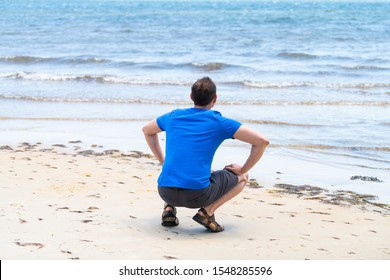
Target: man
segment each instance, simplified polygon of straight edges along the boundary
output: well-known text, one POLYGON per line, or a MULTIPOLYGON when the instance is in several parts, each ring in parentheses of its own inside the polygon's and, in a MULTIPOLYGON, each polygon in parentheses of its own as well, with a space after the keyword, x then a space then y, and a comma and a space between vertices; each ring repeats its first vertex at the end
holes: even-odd
POLYGON ((151 150, 159 162, 163 165, 161 173, 158 179, 158 189, 160 197, 165 201, 162 222, 162 226, 175 226, 179 224, 176 207, 199 208, 198 212, 192 219, 213 232, 219 232, 225 229, 216 222, 214 212, 222 205, 240 193, 244 188, 248 180, 248 172, 261 158, 269 142, 263 135, 236 121, 222 116, 218 111, 212 110, 217 100, 216 87, 213 81, 207 76, 195 82, 191 88, 191 98, 194 103, 194 108, 176 109, 151 121, 142 128, 145 138, 151 150), (224 169, 211 173, 211 166, 214 155, 217 149, 223 141, 232 138, 237 139, 252 145, 249 156, 242 166, 236 163, 225 166, 224 169), (160 145, 158 135, 161 131, 166 131, 166 154, 165 158, 160 145))

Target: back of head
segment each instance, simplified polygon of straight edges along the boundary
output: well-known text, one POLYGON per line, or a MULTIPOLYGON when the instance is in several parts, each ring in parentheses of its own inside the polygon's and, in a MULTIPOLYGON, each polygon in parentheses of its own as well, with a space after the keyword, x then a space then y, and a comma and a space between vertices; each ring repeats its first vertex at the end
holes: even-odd
POLYGON ((213 99, 216 95, 216 86, 212 80, 208 77, 204 77, 204 78, 198 80, 192 85, 191 90, 191 97, 193 101, 196 106, 205 106, 211 103, 213 99))

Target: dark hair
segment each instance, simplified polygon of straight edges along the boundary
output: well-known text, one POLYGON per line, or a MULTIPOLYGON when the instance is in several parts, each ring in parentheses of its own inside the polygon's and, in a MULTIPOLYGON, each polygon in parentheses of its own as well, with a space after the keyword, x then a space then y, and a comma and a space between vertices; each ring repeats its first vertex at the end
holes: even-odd
POLYGON ((200 106, 205 106, 212 102, 213 99, 216 95, 216 86, 212 80, 208 77, 203 77, 205 78, 199 79, 192 85, 191 90, 191 97, 195 105, 200 106))

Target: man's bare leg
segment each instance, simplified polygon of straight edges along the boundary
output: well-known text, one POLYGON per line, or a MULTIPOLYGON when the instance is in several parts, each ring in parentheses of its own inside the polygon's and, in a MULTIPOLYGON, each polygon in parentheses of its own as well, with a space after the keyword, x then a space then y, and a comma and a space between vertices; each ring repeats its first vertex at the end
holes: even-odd
MULTIPOLYGON (((235 197, 236 196, 240 193, 241 193, 245 186, 248 180, 248 175, 246 172, 245 174, 239 175, 238 178, 238 184, 234 187, 227 193, 213 203, 205 207, 204 208, 211 217, 217 209, 228 201, 235 197)), ((202 213, 199 214, 202 215, 202 213)))
POLYGON ((219 207, 239 194, 244 188, 248 180, 248 174, 245 174, 238 176, 238 182, 236 186, 235 186, 228 192, 220 198, 211 204, 202 208, 200 208, 198 212, 193 218, 196 222, 204 226, 213 232, 220 232, 224 230, 224 227, 218 224, 215 219, 214 213, 219 207))

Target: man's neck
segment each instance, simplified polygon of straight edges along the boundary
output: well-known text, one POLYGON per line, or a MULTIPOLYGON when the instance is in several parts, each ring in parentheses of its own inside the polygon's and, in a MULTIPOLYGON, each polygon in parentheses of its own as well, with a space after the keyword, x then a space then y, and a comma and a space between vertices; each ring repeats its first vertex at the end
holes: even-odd
POLYGON ((194 105, 194 108, 202 109, 206 110, 210 110, 214 107, 214 103, 211 103, 205 106, 202 106, 194 105))

